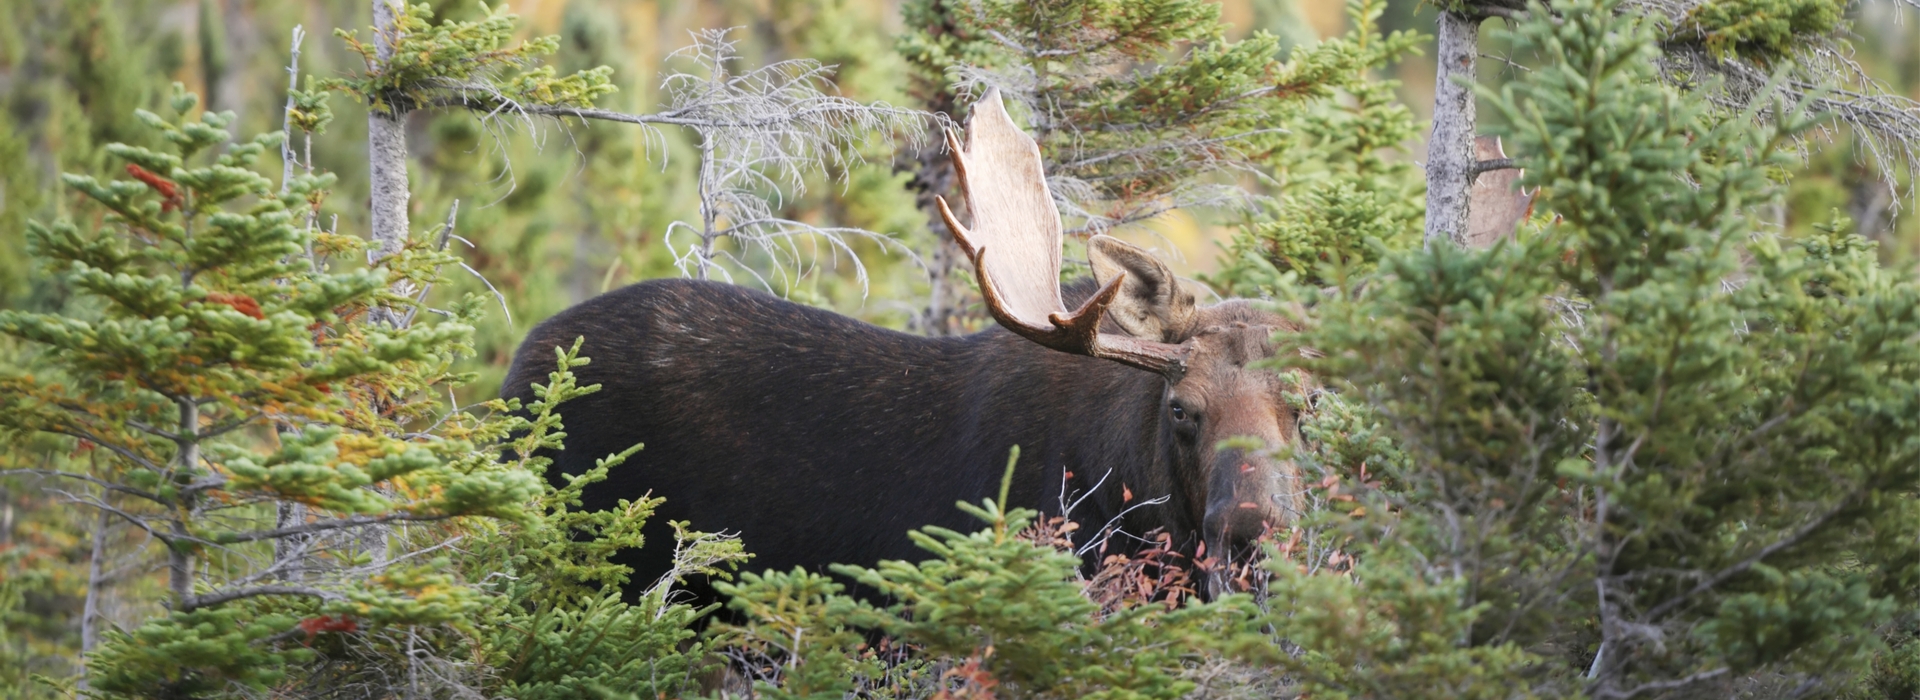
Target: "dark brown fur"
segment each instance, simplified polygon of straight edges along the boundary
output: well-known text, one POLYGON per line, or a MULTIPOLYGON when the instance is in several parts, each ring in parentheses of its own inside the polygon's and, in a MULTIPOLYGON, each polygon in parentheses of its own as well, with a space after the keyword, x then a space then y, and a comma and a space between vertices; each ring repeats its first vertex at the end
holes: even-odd
MULTIPOLYGON (((1059 513, 1063 486, 1069 496, 1094 491, 1071 513, 1085 537, 1140 500, 1167 494, 1168 504, 1134 509, 1123 522, 1136 535, 1160 527, 1189 547, 1203 538, 1244 543, 1262 524, 1282 524, 1297 513, 1298 478, 1291 465, 1213 446, 1228 435, 1251 435, 1275 446, 1294 440, 1294 416, 1279 399, 1278 378, 1244 365, 1272 353, 1266 338, 1279 320, 1243 301, 1200 308, 1185 335, 1199 338, 1188 376, 1172 387, 1161 376, 1111 362, 1047 350, 997 327, 966 337, 928 338, 899 333, 741 287, 707 282, 662 279, 626 287, 573 307, 537 326, 522 344, 502 392, 525 399, 553 368, 553 349, 583 335, 590 365, 577 371, 582 384, 602 384, 602 391, 561 406, 568 437, 555 471, 576 474, 606 455, 643 442, 646 447, 602 483, 587 488, 585 508, 602 509, 649 492, 667 499, 647 527, 647 546, 628 555, 636 584, 649 584, 667 569, 673 542, 668 520, 688 520, 696 530, 740 532, 758 570, 923 558, 905 533, 929 524, 967 531, 980 526, 953 505, 994 495, 1011 446, 1023 448, 1009 494, 1012 505, 1059 513), (1169 418, 1169 400, 1202 417, 1185 423, 1169 418)), ((1070 308, 1093 290, 1084 283, 1068 290, 1070 308)))

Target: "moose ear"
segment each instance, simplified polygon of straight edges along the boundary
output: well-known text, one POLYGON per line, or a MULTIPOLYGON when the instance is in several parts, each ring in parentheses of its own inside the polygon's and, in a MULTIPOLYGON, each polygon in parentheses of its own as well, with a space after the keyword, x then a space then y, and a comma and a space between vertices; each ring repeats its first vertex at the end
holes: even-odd
POLYGON ((1095 235, 1089 239, 1087 248, 1096 281, 1103 287, 1124 273, 1125 277, 1107 315, 1130 335, 1141 339, 1172 343, 1180 342, 1188 334, 1195 315, 1195 299, 1192 293, 1181 287, 1170 269, 1143 249, 1105 235, 1095 235))

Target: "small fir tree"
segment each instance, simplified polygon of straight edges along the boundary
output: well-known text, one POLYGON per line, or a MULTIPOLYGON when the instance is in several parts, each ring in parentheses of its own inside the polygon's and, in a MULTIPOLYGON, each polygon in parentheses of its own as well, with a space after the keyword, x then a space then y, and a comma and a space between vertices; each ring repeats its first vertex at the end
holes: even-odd
POLYGON ((93 664, 93 687, 108 692, 196 694, 236 684, 260 688, 281 678, 283 664, 307 656, 302 636, 361 627, 445 622, 475 608, 475 595, 452 584, 432 558, 405 561, 405 540, 320 551, 361 529, 388 523, 441 521, 466 515, 522 519, 539 482, 528 472, 498 463, 466 438, 477 424, 457 414, 441 416, 435 395, 462 380, 451 364, 465 354, 476 304, 469 300, 439 322, 377 326, 358 321, 373 307, 417 311, 420 301, 391 292, 400 281, 422 282, 444 257, 418 245, 387 268, 337 272, 315 267, 305 251, 358 251, 356 239, 314 233, 299 221, 331 182, 327 176, 298 175, 282 192, 250 167, 283 138, 276 131, 239 144, 229 142, 227 114, 195 114, 196 98, 176 87, 172 118, 136 113, 166 147, 110 146, 130 177, 106 182, 70 175, 65 182, 112 212, 96 229, 62 221, 28 229, 33 253, 97 309, 90 318, 0 310, 0 331, 38 346, 43 372, 1 377, 7 404, 0 426, 11 436, 52 432, 103 455, 82 469, 48 474, 72 482, 74 498, 144 530, 167 555, 168 614, 111 638, 93 664), (310 509, 306 522, 276 524, 272 504, 298 502, 310 509), (305 539, 308 556, 276 558, 277 540, 305 539), (263 443, 261 428, 297 426, 263 443))
POLYGON ((1203 662, 1265 644, 1251 599, 1239 593, 1208 602, 1181 601, 1184 590, 1177 575, 1134 586, 1142 570, 1127 567, 1126 557, 1109 557, 1103 570, 1123 575, 1118 595, 1110 577, 1085 578, 1064 518, 1040 523, 1033 511, 1004 508, 1005 480, 1000 499, 957 505, 987 526, 970 534, 930 526, 908 534, 930 557, 920 562, 884 561, 876 568, 836 566, 834 571, 895 602, 885 608, 843 594, 843 586, 829 577, 801 570, 743 575, 740 584, 718 584, 744 622, 722 628, 727 640, 788 661, 786 672, 757 688, 776 698, 837 698, 864 686, 890 696, 944 693, 949 697, 1181 698, 1199 687, 1191 670, 1203 662), (863 644, 863 634, 883 633, 891 642, 915 650, 912 659, 895 665, 930 665, 942 670, 932 681, 900 688, 898 669, 890 669, 863 644))

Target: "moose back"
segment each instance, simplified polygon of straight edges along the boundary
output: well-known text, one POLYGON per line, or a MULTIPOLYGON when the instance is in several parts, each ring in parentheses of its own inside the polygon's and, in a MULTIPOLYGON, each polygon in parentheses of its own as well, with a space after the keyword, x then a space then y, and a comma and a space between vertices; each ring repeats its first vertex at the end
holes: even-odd
POLYGON ((636 284, 584 302, 540 324, 521 345, 502 392, 526 399, 552 368, 555 348, 585 337, 580 381, 603 390, 561 406, 568 436, 554 469, 579 474, 602 456, 644 443, 644 449, 585 493, 585 508, 600 509, 650 493, 666 499, 646 529, 646 546, 624 555, 643 587, 669 570, 673 519, 699 530, 737 532, 755 557, 751 568, 782 569, 923 558, 905 533, 928 524, 964 530, 977 527, 954 504, 995 494, 1011 446, 1022 448, 1009 493, 1010 505, 1059 514, 1069 502, 1083 539, 1113 528, 1137 535, 1162 529, 1187 551, 1237 557, 1256 538, 1299 517, 1300 474, 1274 454, 1297 438, 1295 413, 1281 397, 1288 384, 1276 373, 1250 365, 1274 353, 1270 338, 1288 322, 1244 300, 1200 306, 1163 263, 1136 247, 1102 235, 1088 241, 1095 283, 1060 289, 1061 224, 1044 179, 1037 147, 1008 117, 997 94, 990 93, 973 107, 965 145, 948 136, 973 225, 965 226, 940 202, 951 231, 972 260, 996 328, 965 337, 929 338, 895 332, 734 285, 667 279, 636 284))

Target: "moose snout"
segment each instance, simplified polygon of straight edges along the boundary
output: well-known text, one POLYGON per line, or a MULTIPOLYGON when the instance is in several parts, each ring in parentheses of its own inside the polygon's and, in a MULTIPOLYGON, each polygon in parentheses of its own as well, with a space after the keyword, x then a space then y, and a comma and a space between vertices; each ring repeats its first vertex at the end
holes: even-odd
POLYGON ((1285 528, 1297 515, 1292 486, 1292 464, 1278 461, 1257 452, 1237 448, 1224 450, 1216 455, 1204 524, 1204 535, 1210 549, 1233 559, 1245 559, 1250 544, 1268 532, 1285 528))

